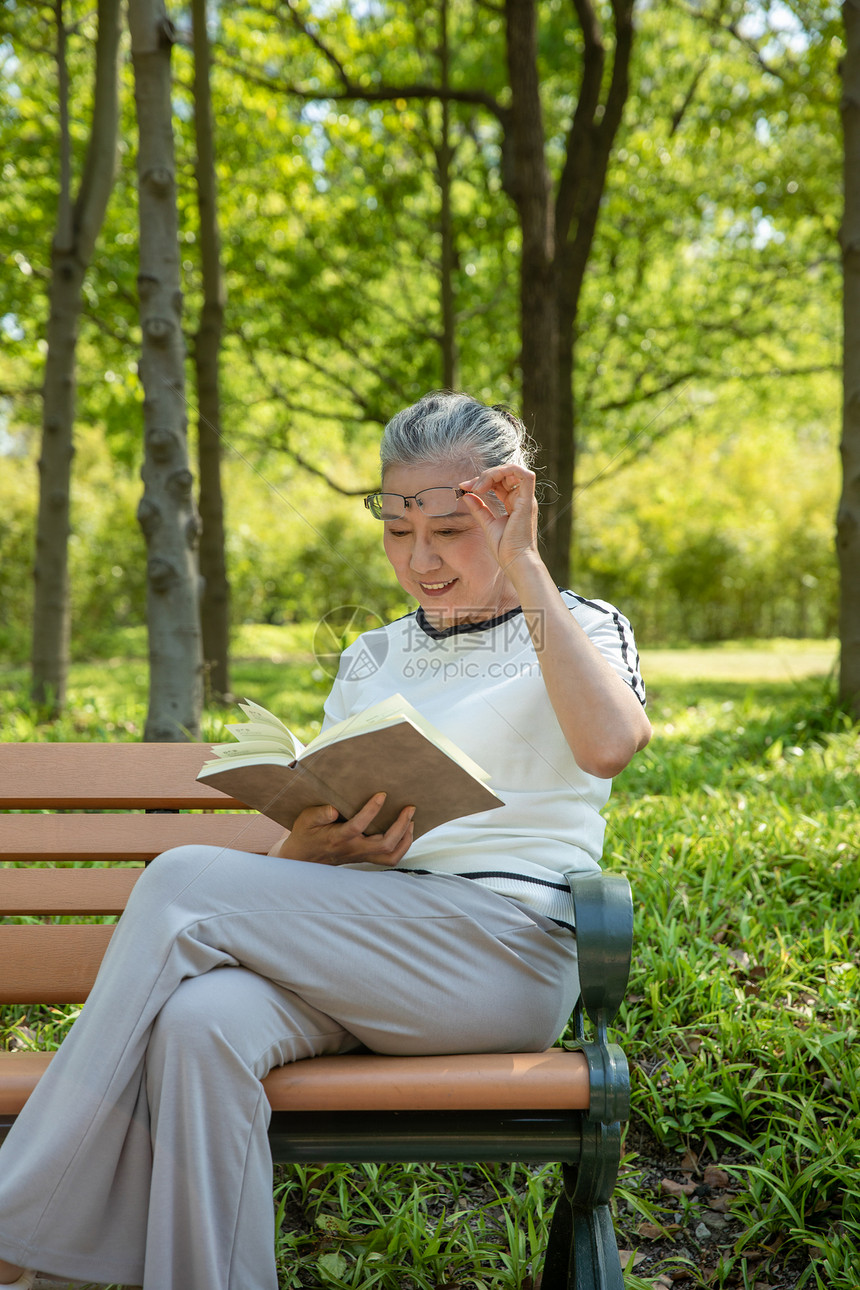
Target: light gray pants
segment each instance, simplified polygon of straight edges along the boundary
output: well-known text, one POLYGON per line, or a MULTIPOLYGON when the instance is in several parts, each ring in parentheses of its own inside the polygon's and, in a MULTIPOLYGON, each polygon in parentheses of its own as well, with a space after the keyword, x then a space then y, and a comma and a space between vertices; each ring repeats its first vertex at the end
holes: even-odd
POLYGON ((62 1276, 145 1286, 145 1290, 276 1290, 271 1161, 266 1134, 270 1111, 259 1081, 274 1064, 364 1046, 394 1054, 542 1050, 561 1033, 578 992, 573 935, 468 879, 385 870, 371 872, 310 864, 210 847, 189 846, 166 852, 142 874, 113 937, 90 999, 0 1152, 0 1258, 62 1276))

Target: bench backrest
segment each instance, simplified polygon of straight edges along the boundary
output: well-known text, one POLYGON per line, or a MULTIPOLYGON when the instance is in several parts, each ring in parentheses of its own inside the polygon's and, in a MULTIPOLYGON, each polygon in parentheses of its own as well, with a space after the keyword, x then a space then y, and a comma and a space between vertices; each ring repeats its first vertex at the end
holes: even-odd
POLYGON ((45 744, 0 744, 0 919, 29 919, 0 926, 0 1003, 80 1003, 87 997, 110 937, 113 917, 121 913, 142 865, 166 849, 192 841, 266 853, 282 829, 257 814, 241 814, 241 804, 196 781, 197 772, 210 754, 206 744, 45 744))

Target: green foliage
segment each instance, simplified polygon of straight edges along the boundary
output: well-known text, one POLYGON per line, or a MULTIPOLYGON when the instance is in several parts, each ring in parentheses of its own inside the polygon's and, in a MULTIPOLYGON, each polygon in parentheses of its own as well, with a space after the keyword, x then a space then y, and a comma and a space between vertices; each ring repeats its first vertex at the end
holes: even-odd
MULTIPOLYGON (((718 401, 708 411, 698 432, 681 431, 631 469, 594 455, 596 481, 579 495, 574 588, 616 602, 632 620, 640 643, 778 636, 830 636, 835 634, 837 587, 831 535, 838 487, 836 454, 821 408, 804 431, 771 426, 750 415, 745 433, 727 437, 724 427, 731 403, 718 401)), ((283 457, 226 454, 224 467, 233 624, 313 622, 340 605, 357 604, 388 618, 408 608, 383 555, 378 527, 355 498, 338 498, 283 457)), ((78 658, 119 653, 117 633, 144 624, 143 546, 135 518, 141 487, 132 469, 106 456, 95 433, 81 434, 77 460, 71 567, 73 594, 73 651, 78 658)), ((5 457, 0 486, 0 653, 11 660, 28 657, 36 470, 32 457, 5 457)), ((373 452, 330 448, 328 470, 351 487, 372 487, 377 474, 373 452)))
MULTIPOLYGON (((837 491, 838 184, 837 63, 841 48, 838 11, 830 4, 736 5, 732 27, 666 0, 640 10, 631 91, 580 306, 576 382, 579 446, 574 586, 622 604, 643 641, 832 634, 837 610, 831 531, 837 491)), ((299 458, 346 490, 373 486, 378 426, 393 409, 440 382, 440 104, 418 98, 334 99, 344 86, 335 66, 285 12, 251 7, 213 12, 215 115, 227 308, 222 385, 234 622, 293 622, 353 600, 388 613, 399 604, 369 530, 354 525, 354 504, 311 482, 299 458), (264 483, 290 490, 281 508, 262 496, 264 483)), ((0 648, 17 659, 28 653, 30 518, 36 474, 19 474, 8 449, 35 455, 46 287, 57 186, 52 11, 10 5, 0 14, 1 53, 11 88, 0 109, 5 179, 0 196, 0 493, 0 604, 0 648)), ((85 430, 75 474, 74 618, 78 655, 112 652, 113 631, 142 621, 142 547, 133 518, 141 423, 137 377, 135 131, 128 67, 124 69, 121 165, 92 272, 79 345, 79 422, 105 441, 118 468, 109 485, 85 430)), ((517 227, 503 188, 500 122, 482 103, 451 104, 453 279, 461 385, 488 399, 518 400, 517 227)), ((439 82, 439 7, 391 4, 295 6, 359 87, 439 82)), ((507 99, 502 16, 467 0, 448 4, 452 86, 507 99)), ((542 90, 551 165, 558 170, 582 56, 564 4, 546 0, 540 12, 542 90)), ((178 187, 188 337, 199 325, 200 291, 189 52, 181 40, 174 51, 178 187)), ((89 105, 94 14, 76 3, 67 7, 75 168, 80 164, 89 105)))
POLYGON ((517 1166, 487 1165, 441 1171, 432 1165, 296 1166, 280 1170, 275 1192, 278 1207, 278 1257, 283 1287, 307 1285, 302 1272, 310 1272, 316 1284, 338 1290, 350 1287, 377 1287, 382 1290, 435 1290, 447 1283, 482 1290, 527 1290, 532 1284, 531 1269, 543 1246, 549 1205, 554 1193, 555 1173, 550 1167, 533 1173, 517 1166))
POLYGON ((670 441, 657 445, 633 468, 619 469, 621 461, 605 457, 577 500, 578 522, 574 566, 576 588, 620 604, 634 623, 640 643, 677 640, 699 641, 776 636, 829 636, 836 632, 838 589, 832 536, 839 488, 835 422, 828 424, 826 406, 833 392, 826 381, 815 402, 808 400, 792 412, 792 424, 775 427, 756 415, 754 394, 741 385, 727 387, 724 395, 698 414, 698 426, 676 430, 670 441))
MULTIPOLYGON (((661 679, 650 691, 658 738, 620 778, 610 811, 609 850, 632 882, 637 902, 636 952, 631 987, 619 1021, 634 1068, 634 1117, 670 1148, 689 1149, 723 1163, 735 1180, 730 1229, 739 1261, 768 1254, 778 1265, 793 1251, 805 1270, 796 1284, 850 1286, 852 1277, 841 1251, 860 1237, 857 1112, 860 1089, 853 1053, 858 1035, 857 984, 860 971, 855 932, 860 912, 854 875, 860 854, 856 768, 859 733, 838 710, 829 685, 816 680, 792 686, 671 683, 661 679)), ((695 1227, 695 1219, 666 1201, 663 1221, 695 1227)))

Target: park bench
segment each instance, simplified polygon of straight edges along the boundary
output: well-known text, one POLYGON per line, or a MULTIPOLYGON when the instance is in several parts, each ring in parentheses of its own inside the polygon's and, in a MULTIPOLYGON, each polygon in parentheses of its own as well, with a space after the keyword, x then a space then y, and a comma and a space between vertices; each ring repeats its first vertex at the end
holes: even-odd
MULTIPOLYGON (((620 1049, 607 1041, 606 1026, 621 1004, 629 970, 632 922, 629 887, 623 878, 597 875, 573 880, 583 997, 574 1018, 575 1041, 542 1053, 399 1057, 359 1054, 313 1058, 271 1071, 264 1083, 272 1108, 270 1138, 274 1159, 283 1162, 470 1162, 485 1161, 562 1162, 564 1186, 554 1210, 541 1290, 622 1290, 622 1275, 609 1206, 619 1163, 621 1122, 629 1115, 628 1067, 620 1049), (585 1041, 586 1015, 594 1025, 594 1039, 585 1041)), ((78 1004, 86 998, 111 935, 111 924, 94 919, 121 913, 141 867, 158 853, 183 843, 200 842, 266 852, 281 830, 264 817, 237 814, 241 806, 195 780, 209 749, 201 744, 45 744, 0 744, 0 1004, 78 1004)), ((0 1051, 0 1142, 50 1059, 48 1052, 0 1051)))

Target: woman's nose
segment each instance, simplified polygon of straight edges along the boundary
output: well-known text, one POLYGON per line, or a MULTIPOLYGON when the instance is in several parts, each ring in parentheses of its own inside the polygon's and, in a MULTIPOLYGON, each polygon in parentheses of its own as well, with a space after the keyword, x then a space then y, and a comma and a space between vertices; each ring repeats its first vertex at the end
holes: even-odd
POLYGON ((441 559, 435 551, 431 543, 425 540, 415 539, 410 558, 410 567, 417 573, 425 572, 436 569, 441 565, 441 559))

